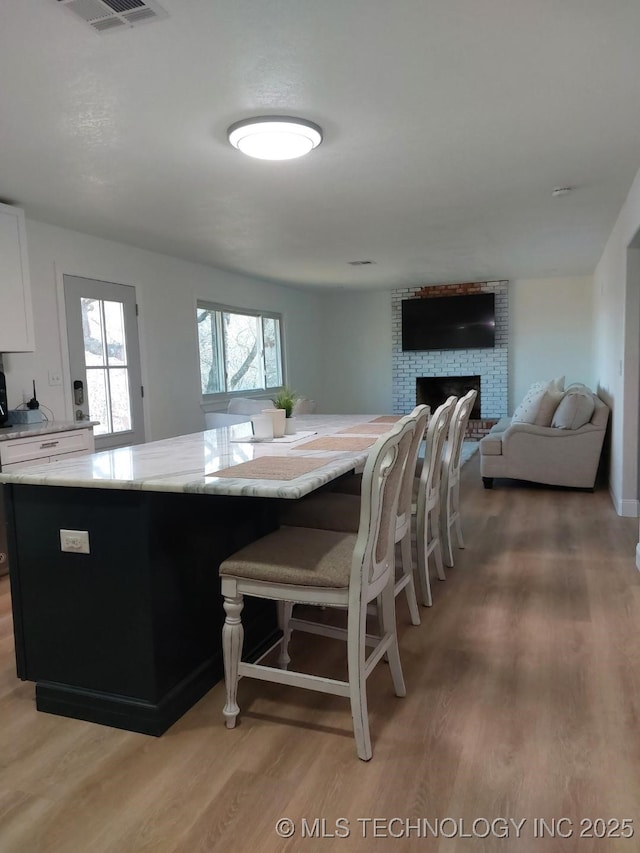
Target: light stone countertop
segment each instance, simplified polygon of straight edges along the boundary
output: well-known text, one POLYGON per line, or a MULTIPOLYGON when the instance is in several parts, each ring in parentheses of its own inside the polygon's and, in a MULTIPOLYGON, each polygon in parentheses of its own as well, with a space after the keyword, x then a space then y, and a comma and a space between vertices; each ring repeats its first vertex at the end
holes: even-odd
POLYGON ((0 428, 0 441, 4 441, 74 430, 89 429, 100 422, 87 420, 81 421, 59 421, 51 420, 37 423, 23 424, 15 424, 8 428, 0 428))
POLYGON ((369 451, 295 451, 296 444, 312 440, 322 435, 337 434, 346 428, 373 420, 377 415, 307 415, 297 417, 298 431, 316 430, 317 436, 306 435, 291 443, 264 442, 258 443, 231 441, 236 438, 251 437, 251 423, 245 423, 128 447, 115 449, 31 467, 0 475, 0 482, 35 485, 244 496, 269 497, 297 499, 365 463, 369 451), (326 458, 326 465, 291 481, 216 477, 215 472, 262 456, 290 456, 294 458, 326 458))

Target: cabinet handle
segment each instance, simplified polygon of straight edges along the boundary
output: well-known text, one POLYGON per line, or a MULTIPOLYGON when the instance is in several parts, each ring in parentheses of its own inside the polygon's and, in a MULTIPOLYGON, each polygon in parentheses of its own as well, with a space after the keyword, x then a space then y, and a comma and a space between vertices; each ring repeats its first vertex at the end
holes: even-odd
POLYGON ((40 449, 51 448, 57 446, 59 442, 58 440, 53 440, 55 441, 50 441, 41 443, 40 449))

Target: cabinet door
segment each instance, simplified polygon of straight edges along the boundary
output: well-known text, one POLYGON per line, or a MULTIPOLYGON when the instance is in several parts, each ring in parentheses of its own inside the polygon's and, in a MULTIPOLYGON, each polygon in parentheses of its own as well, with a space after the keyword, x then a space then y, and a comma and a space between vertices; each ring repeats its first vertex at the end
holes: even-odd
POLYGON ((14 472, 22 469, 50 463, 51 459, 50 457, 41 457, 36 459, 31 459, 2 465, 2 473, 14 472))
POLYGON ((23 210, 6 205, 0 204, 0 352, 13 352, 30 351, 34 350, 32 308, 26 246, 26 233, 23 210))

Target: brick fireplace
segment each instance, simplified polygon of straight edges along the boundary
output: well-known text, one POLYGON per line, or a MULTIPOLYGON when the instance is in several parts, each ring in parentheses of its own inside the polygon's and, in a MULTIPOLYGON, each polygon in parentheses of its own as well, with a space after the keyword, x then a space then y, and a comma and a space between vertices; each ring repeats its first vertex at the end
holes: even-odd
POLYGON ((508 280, 396 289, 392 294, 393 392, 394 413, 406 414, 419 402, 426 402, 433 409, 452 393, 459 397, 462 387, 472 381, 462 392, 479 385, 479 410, 473 411, 467 435, 472 438, 481 438, 499 418, 507 414, 508 400, 508 280), (486 349, 419 351, 403 351, 401 337, 401 304, 403 299, 459 295, 480 292, 493 292, 495 296, 495 347, 486 349), (420 396, 420 380, 436 379, 436 386, 444 384, 445 396, 437 404, 420 396), (446 390, 454 386, 459 390, 446 390))
POLYGON ((416 378, 416 404, 428 404, 433 411, 452 395, 459 397, 464 396, 469 390, 476 390, 478 394, 471 412, 471 418, 479 420, 481 409, 481 378, 478 374, 471 376, 456 376, 420 377, 416 378))

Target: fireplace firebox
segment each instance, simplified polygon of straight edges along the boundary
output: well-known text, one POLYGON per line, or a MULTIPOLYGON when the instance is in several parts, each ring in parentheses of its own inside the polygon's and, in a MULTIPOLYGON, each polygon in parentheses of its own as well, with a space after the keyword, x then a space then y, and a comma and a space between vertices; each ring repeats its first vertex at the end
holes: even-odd
POLYGON ((416 405, 425 404, 430 406, 432 412, 446 400, 451 394, 461 398, 470 390, 476 390, 478 394, 470 415, 470 419, 481 419, 481 403, 480 399, 481 383, 480 375, 468 376, 420 377, 416 377, 416 405))

